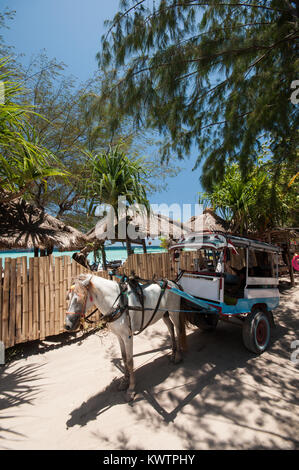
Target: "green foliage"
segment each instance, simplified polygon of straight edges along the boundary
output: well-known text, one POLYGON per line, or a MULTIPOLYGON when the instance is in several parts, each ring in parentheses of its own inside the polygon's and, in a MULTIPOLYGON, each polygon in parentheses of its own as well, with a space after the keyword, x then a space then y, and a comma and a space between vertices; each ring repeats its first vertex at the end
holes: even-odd
POLYGON ((243 2, 210 0, 204 2, 192 1, 163 0, 151 2, 133 0, 121 2, 121 8, 112 21, 107 22, 107 33, 102 39, 102 48, 98 55, 99 64, 111 79, 105 83, 101 93, 109 98, 117 116, 132 116, 136 126, 156 129, 165 137, 161 150, 164 159, 170 160, 173 153, 183 158, 197 147, 198 155, 196 166, 204 161, 202 182, 206 188, 211 188, 214 182, 221 180, 227 159, 238 161, 243 176, 253 167, 256 153, 265 139, 272 142, 271 151, 276 162, 293 162, 297 159, 298 137, 298 108, 290 101, 292 81, 298 79, 298 4, 291 0, 268 0, 243 2))
MULTIPOLYGON (((105 153, 109 145, 113 147, 121 143, 122 149, 135 164, 138 156, 144 154, 147 148, 152 153, 143 160, 143 166, 147 168, 146 190, 151 193, 160 189, 159 182, 164 181, 166 176, 174 176, 178 170, 174 165, 161 165, 156 154, 157 134, 134 130, 130 119, 124 116, 119 119, 118 112, 109 100, 99 99, 101 84, 107 77, 97 74, 82 84, 72 77, 66 75, 66 65, 54 59, 49 59, 45 51, 32 57, 26 67, 21 65, 11 47, 6 45, 0 33, 0 51, 2 56, 6 54, 10 56, 10 61, 1 63, 2 79, 6 81, 6 104, 0 108, 0 130, 7 130, 0 137, 0 180, 1 188, 0 200, 25 195, 36 205, 45 209, 68 224, 86 231, 95 225, 97 218, 87 213, 84 204, 86 186, 91 177, 91 166, 86 164, 88 154, 105 153), (68 179, 64 178, 66 167, 68 171, 68 179)), ((14 12, 2 9, 0 13, 0 32, 14 16, 14 12)))
POLYGON ((100 154, 88 154, 88 159, 87 164, 91 176, 86 185, 86 199, 90 202, 89 211, 94 213, 97 205, 104 204, 109 204, 114 210, 117 216, 118 206, 118 198, 122 196, 126 198, 127 203, 130 205, 137 203, 149 208, 149 203, 146 194, 146 176, 148 170, 142 158, 133 160, 128 158, 118 145, 108 151, 100 154))
POLYGON ((159 239, 161 243, 160 242, 160 247, 166 250, 168 250, 171 244, 171 241, 165 237, 159 237, 159 239))
POLYGON ((239 164, 232 164, 226 167, 222 181, 214 185, 212 191, 202 194, 200 200, 206 205, 212 206, 214 210, 218 210, 225 219, 230 221, 232 230, 241 234, 245 234, 251 231, 261 233, 278 226, 298 226, 299 222, 299 195, 299 183, 294 180, 292 185, 289 184, 296 168, 285 164, 277 165, 261 157, 245 179, 243 179, 239 164))
MULTIPOLYGON (((14 18, 15 12, 15 11, 6 8, 1 11, 0 12, 0 31, 4 29, 8 29, 8 21, 10 21, 14 18)), ((7 45, 4 40, 3 36, 0 32, 0 57, 12 56, 13 52, 13 47, 7 45)), ((5 69, 5 65, 2 66, 2 70, 5 69)), ((10 65, 10 70, 11 68, 11 63, 10 65)))
MULTIPOLYGON (((30 122, 31 117, 35 114, 32 107, 20 105, 16 102, 20 96, 24 91, 19 82, 12 80, 7 72, 0 74, 0 79, 4 87, 4 103, 0 104, 0 201, 13 199, 28 192, 33 183, 38 181, 45 185, 48 178, 55 176, 61 176, 65 177, 67 173, 58 163, 54 155, 40 143, 35 131, 30 122)), ((0 71, 7 67, 8 60, 2 59, 0 62, 0 71)))
MULTIPOLYGON (((67 184, 62 178, 49 179, 47 191, 41 184, 35 184, 31 189, 31 197, 35 204, 46 209, 67 223, 84 231, 88 230, 95 225, 97 219, 86 212, 84 204, 84 193, 86 184, 91 178, 90 165, 86 165, 88 153, 98 154, 106 151, 110 143, 112 147, 121 143, 123 151, 130 155, 133 160, 145 152, 145 148, 153 148, 155 144, 155 135, 144 136, 142 132, 135 133, 128 119, 119 120, 117 129, 113 125, 115 113, 108 100, 104 102, 99 100, 99 91, 103 77, 98 76, 92 77, 83 84, 78 84, 77 80, 66 75, 66 66, 53 59, 49 59, 44 51, 33 57, 28 67, 20 72, 27 92, 22 102, 29 106, 33 106, 42 115, 48 116, 46 121, 36 114, 31 119, 31 123, 38 137, 70 172, 67 184)), ((171 176, 177 173, 173 165, 161 167, 160 161, 152 154, 146 158, 147 166, 151 168, 147 188, 150 192, 157 190, 159 181, 164 176, 171 176)))

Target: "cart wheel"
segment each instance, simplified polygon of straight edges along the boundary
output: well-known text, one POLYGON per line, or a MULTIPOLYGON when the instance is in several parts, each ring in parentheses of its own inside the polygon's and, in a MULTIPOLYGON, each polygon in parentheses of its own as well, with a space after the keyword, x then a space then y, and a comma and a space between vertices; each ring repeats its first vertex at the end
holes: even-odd
POLYGON ((260 310, 257 310, 250 313, 245 320, 243 327, 243 342, 246 348, 255 353, 259 354, 265 351, 268 346, 270 339, 270 335, 271 331, 270 324, 268 317, 266 313, 260 310))

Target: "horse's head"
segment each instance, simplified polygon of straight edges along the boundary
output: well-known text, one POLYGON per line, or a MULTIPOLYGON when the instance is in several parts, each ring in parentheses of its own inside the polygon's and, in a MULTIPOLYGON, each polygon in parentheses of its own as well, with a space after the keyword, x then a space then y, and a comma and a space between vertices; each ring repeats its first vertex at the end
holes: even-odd
POLYGON ((68 309, 66 314, 65 327, 66 330, 70 331, 78 329, 80 322, 81 317, 83 317, 92 302, 92 299, 89 292, 90 284, 92 275, 80 275, 74 279, 70 289, 67 294, 67 300, 69 300, 68 309))

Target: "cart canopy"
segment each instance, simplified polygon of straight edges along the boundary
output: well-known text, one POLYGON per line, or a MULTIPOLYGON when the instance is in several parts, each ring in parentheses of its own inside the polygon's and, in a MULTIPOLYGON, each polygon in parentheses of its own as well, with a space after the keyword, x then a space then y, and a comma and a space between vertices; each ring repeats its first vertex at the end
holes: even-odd
POLYGON ((218 250, 221 250, 226 247, 234 249, 236 247, 249 247, 253 249, 276 253, 278 253, 282 250, 277 246, 260 241, 228 234, 219 233, 195 232, 191 232, 187 237, 171 247, 170 249, 173 250, 210 248, 218 250))

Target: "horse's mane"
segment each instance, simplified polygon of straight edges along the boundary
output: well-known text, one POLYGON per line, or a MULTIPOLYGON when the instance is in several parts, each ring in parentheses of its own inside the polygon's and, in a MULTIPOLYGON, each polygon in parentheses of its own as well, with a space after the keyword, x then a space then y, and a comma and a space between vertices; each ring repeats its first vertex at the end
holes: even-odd
POLYGON ((73 280, 74 282, 79 281, 83 281, 87 279, 90 275, 91 274, 86 274, 82 273, 84 274, 80 274, 73 278, 73 280))

